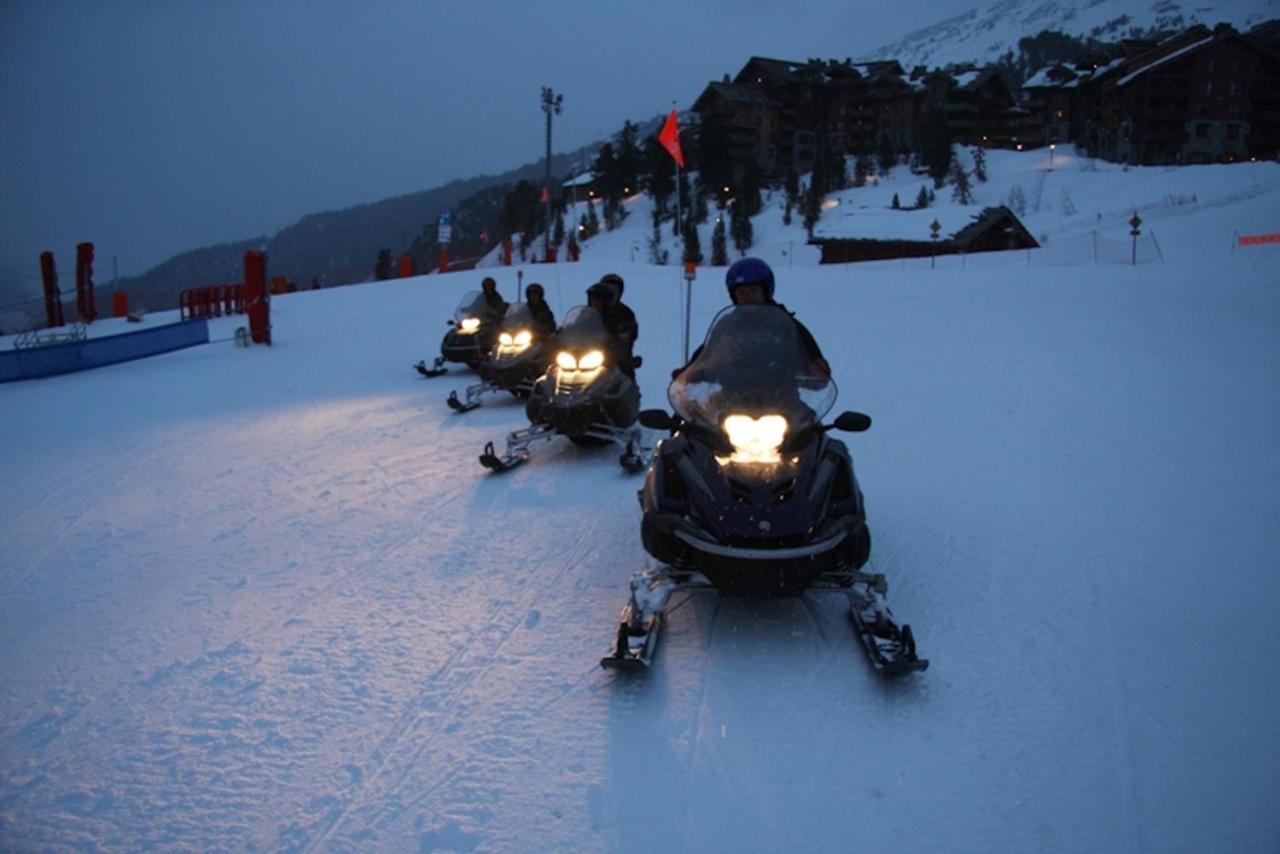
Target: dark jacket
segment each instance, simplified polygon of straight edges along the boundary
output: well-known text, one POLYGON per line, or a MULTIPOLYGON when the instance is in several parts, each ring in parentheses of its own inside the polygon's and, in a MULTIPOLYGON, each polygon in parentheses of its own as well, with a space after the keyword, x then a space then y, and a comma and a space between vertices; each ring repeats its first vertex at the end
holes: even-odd
POLYGON ((527 304, 533 316, 537 332, 543 337, 548 337, 556 332, 556 324, 554 315, 547 302, 543 299, 536 302, 530 300, 527 304))
POLYGON ((509 306, 496 289, 492 291, 482 291, 485 301, 488 306, 490 314, 495 320, 500 321, 509 306))

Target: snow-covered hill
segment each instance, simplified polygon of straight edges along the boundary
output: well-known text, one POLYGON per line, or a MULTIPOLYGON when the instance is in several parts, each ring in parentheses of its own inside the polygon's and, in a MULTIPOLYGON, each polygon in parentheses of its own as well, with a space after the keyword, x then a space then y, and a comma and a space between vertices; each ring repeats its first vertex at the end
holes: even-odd
POLYGON ((1201 22, 1211 27, 1224 21, 1243 31, 1265 21, 1280 17, 1280 0, 1199 0, 1193 3, 1176 0, 997 0, 912 33, 871 53, 869 59, 898 59, 907 69, 916 65, 943 66, 953 63, 990 63, 1011 50, 1016 56, 1019 39, 1047 30, 1110 41, 1153 30, 1181 30, 1201 22))
MULTIPOLYGON (((544 446, 529 464, 499 478, 477 464, 481 445, 527 423, 510 400, 456 416, 443 401, 469 374, 422 380, 409 365, 436 352, 446 317, 480 271, 286 295, 273 301, 276 346, 239 349, 230 340, 238 318, 215 321, 216 344, 82 374, 0 386, 0 543, 0 850, 656 851, 1273 851, 1280 836, 1280 735, 1273 723, 1280 698, 1276 506, 1280 506, 1279 244, 1235 248, 1233 235, 1280 231, 1280 168, 1274 164, 1126 170, 1041 152, 992 157, 991 196, 1044 177, 1044 209, 1027 215, 1034 233, 1053 230, 1047 251, 830 267, 815 266, 772 206, 755 223, 778 272, 779 295, 812 329, 835 368, 842 407, 872 414, 872 430, 848 438, 869 507, 874 569, 888 573, 894 611, 914 625, 931 669, 901 684, 883 685, 868 671, 839 602, 816 597, 768 602, 695 598, 674 609, 654 672, 635 680, 600 670, 631 571, 644 566, 635 489, 610 452, 544 446), (1093 235, 1123 243, 1134 206, 1157 236, 1163 260, 1113 265, 1051 248, 1093 235), (1077 214, 1055 208, 1066 189, 1077 214)), ((678 270, 642 263, 649 218, 638 208, 622 229, 589 242, 583 263, 523 267, 524 281, 542 281, 560 317, 604 271, 621 272, 640 323, 644 404, 662 406, 667 372, 681 359, 678 270)), ((721 270, 701 268, 693 290, 693 327, 700 332, 724 303, 721 270)), ((884 185, 843 193, 835 215, 919 182, 896 170, 884 185)), ((516 270, 488 269, 512 297, 516 270)))

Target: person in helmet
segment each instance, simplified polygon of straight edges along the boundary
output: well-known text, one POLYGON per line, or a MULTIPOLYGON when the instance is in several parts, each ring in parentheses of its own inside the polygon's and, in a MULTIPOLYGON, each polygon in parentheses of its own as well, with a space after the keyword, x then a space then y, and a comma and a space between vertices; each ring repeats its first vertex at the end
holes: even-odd
POLYGON ((494 278, 486 276, 482 281, 481 286, 482 292, 490 313, 495 322, 500 322, 508 307, 508 304, 497 291, 496 282, 494 278))
POLYGON ((608 285, 615 290, 615 298, 612 310, 612 322, 612 331, 615 335, 628 340, 628 353, 632 351, 635 341, 638 337, 638 324, 634 312, 622 302, 624 287, 624 281, 621 276, 615 273, 609 273, 602 276, 600 283, 608 285))
POLYGON ((634 371, 632 347, 634 342, 634 315, 631 315, 631 328, 626 327, 625 315, 620 315, 617 310, 617 291, 616 286, 601 281, 590 286, 586 292, 589 306, 598 312, 610 337, 609 353, 612 359, 626 375, 634 379, 634 371))
POLYGON ((556 330, 556 324, 553 312, 545 299, 544 289, 542 285, 536 282, 530 284, 525 291, 526 302, 533 317, 539 337, 545 338, 553 334, 556 330))
MULTIPOLYGON (((798 335, 810 362, 810 372, 817 376, 830 377, 831 370, 816 341, 808 329, 782 304, 774 300, 775 283, 772 270, 763 260, 747 256, 732 264, 726 273, 726 287, 732 303, 736 305, 770 305, 786 312, 795 324, 798 335)), ((676 377, 698 358, 702 351, 700 346, 692 355, 686 365, 672 372, 672 378, 676 377)))

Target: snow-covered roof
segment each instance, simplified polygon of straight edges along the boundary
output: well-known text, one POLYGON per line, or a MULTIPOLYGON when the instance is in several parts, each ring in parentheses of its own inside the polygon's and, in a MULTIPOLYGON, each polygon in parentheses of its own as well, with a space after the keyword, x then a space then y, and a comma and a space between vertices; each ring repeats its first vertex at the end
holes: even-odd
POLYGON ((1212 34, 1206 37, 1191 43, 1133 71, 1118 80, 1115 85, 1120 86, 1125 85, 1141 75, 1160 67, 1208 44, 1216 38, 1212 34))
POLYGON ((568 188, 578 186, 585 186, 591 184, 594 180, 594 172, 587 171, 569 179, 563 182, 562 186, 568 188))
POLYGON ((963 206, 941 205, 921 209, 899 210, 877 206, 855 206, 848 203, 842 203, 825 211, 814 229, 814 239, 881 240, 904 240, 922 242, 931 242, 931 225, 935 220, 940 224, 939 239, 948 239, 969 225, 982 209, 978 206, 963 206))

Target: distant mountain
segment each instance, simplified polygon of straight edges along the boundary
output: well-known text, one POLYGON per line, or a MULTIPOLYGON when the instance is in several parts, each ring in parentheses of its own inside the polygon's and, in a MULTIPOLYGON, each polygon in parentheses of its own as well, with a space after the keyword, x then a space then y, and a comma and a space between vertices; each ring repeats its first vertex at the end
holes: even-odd
POLYGON ((914 32, 873 52, 867 59, 895 59, 908 69, 918 65, 937 67, 955 63, 987 64, 1018 50, 1018 40, 1048 30, 1103 41, 1146 36, 1153 32, 1179 30, 1201 23, 1211 26, 1225 21, 1243 32, 1280 15, 1280 0, 1197 0, 1188 3, 1177 0, 997 0, 914 32))
MULTIPOLYGON (((251 248, 268 252, 268 276, 284 275, 305 289, 315 280, 323 284, 347 283, 372 279, 379 249, 392 249, 393 255, 406 251, 429 225, 433 225, 440 213, 481 190, 526 179, 541 181, 546 165, 539 160, 501 174, 453 181, 440 187, 339 210, 308 215, 275 234, 191 250, 172 257, 143 274, 120 279, 118 289, 129 294, 131 304, 157 310, 177 307, 179 293, 186 288, 238 282, 243 279, 243 254, 251 248)), ((589 162, 603 140, 551 158, 553 175, 566 175, 589 162)))

